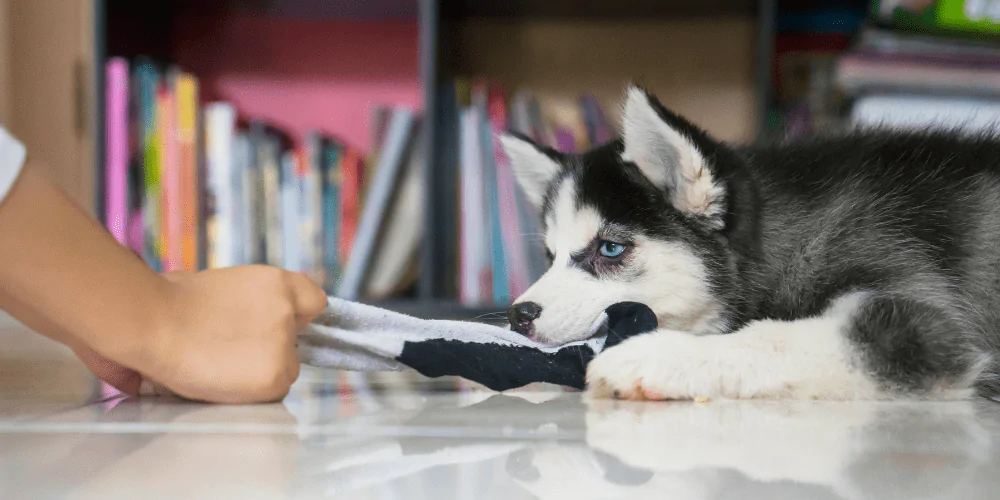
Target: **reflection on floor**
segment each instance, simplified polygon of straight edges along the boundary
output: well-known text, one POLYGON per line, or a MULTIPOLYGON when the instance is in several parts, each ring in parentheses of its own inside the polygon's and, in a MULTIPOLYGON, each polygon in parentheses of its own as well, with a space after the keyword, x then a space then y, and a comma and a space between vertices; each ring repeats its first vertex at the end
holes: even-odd
POLYGON ((348 374, 307 369, 284 404, 252 406, 209 406, 167 398, 103 398, 93 382, 80 380, 78 369, 56 361, 40 364, 46 385, 12 384, 8 377, 33 372, 0 362, 0 498, 141 498, 556 499, 663 498, 680 499, 827 499, 996 498, 1000 487, 1000 404, 984 402, 810 402, 727 401, 660 403, 590 401, 580 393, 543 385, 499 395, 453 379, 430 380, 411 374, 348 374), (60 373, 77 378, 73 383, 50 384, 60 373))

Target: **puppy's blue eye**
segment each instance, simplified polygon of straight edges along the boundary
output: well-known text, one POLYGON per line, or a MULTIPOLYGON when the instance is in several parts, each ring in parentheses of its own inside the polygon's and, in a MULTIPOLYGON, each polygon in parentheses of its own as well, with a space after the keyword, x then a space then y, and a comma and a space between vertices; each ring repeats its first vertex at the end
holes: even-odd
POLYGON ((600 255, 610 258, 615 258, 620 256, 624 253, 625 249, 624 245, 608 241, 603 241, 600 247, 600 255))

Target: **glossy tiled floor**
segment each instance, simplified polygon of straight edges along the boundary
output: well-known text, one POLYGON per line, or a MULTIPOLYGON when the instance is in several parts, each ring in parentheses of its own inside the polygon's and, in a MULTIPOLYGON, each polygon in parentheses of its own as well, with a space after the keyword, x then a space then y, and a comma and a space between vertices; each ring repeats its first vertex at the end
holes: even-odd
POLYGON ((491 499, 827 499, 999 498, 1000 493, 1000 403, 937 403, 712 402, 668 404, 584 401, 579 394, 541 387, 502 396, 465 387, 453 380, 431 381, 409 377, 355 377, 307 370, 284 404, 261 406, 206 406, 169 399, 102 399, 75 365, 64 359, 3 348, 0 345, 0 498, 186 498, 491 499))

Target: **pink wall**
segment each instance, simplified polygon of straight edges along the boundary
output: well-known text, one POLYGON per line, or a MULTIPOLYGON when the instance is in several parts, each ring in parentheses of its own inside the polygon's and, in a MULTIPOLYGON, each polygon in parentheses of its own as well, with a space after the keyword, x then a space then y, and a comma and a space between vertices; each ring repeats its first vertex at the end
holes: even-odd
POLYGON ((376 104, 399 105, 421 110, 423 97, 419 79, 417 21, 376 20, 372 21, 317 20, 243 16, 229 16, 224 18, 199 18, 180 21, 176 27, 176 59, 181 67, 198 75, 202 80, 204 100, 223 99, 234 103, 244 119, 263 118, 300 139, 307 131, 318 129, 341 139, 351 146, 367 149, 369 142, 369 110, 376 104))

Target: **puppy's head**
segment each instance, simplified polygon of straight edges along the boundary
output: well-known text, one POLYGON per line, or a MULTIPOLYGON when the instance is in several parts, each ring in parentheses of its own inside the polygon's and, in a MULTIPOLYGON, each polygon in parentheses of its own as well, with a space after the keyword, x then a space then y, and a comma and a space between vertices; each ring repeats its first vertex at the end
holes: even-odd
POLYGON ((741 195, 732 186, 743 174, 741 157, 688 122, 665 109, 646 91, 632 86, 627 92, 622 115, 622 138, 581 155, 565 155, 537 145, 520 136, 506 135, 501 140, 519 182, 528 198, 540 212, 544 230, 544 243, 552 266, 541 279, 513 303, 509 312, 512 328, 539 341, 554 344, 587 338, 604 309, 615 303, 626 301, 644 303, 654 311, 661 327, 706 334, 723 328, 725 301, 719 292, 730 280, 734 264, 728 240, 733 225, 739 222, 733 215, 734 198, 741 195))

